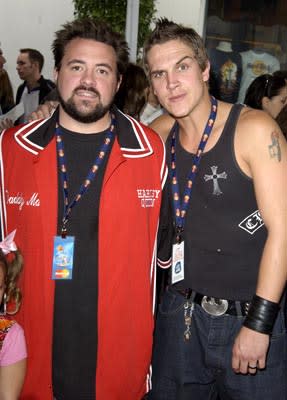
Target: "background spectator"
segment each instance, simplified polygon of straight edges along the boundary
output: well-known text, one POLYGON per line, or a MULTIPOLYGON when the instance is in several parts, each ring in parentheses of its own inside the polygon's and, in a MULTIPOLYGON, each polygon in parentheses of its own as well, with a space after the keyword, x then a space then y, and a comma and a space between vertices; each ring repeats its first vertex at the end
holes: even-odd
POLYGON ((11 109, 14 105, 13 91, 12 88, 11 83, 7 72, 4 68, 4 64, 7 63, 2 50, 0 47, 0 115, 5 113, 11 109))
POLYGON ((276 71, 271 75, 283 78, 287 81, 287 70, 278 70, 276 71))
POLYGON ((275 119, 287 102, 287 85, 285 79, 282 77, 274 76, 269 74, 265 74, 256 78, 250 85, 247 90, 245 98, 244 103, 249 106, 256 109, 261 109, 265 111, 275 119))
POLYGON ((147 124, 145 125, 150 125, 153 121, 164 113, 164 111, 159 102, 156 96, 153 91, 152 87, 149 87, 148 90, 147 100, 145 105, 141 113, 140 119, 142 123, 147 124))
POLYGON ((4 114, 14 107, 13 89, 7 72, 4 68, 0 72, 0 109, 1 107, 0 113, 4 114))
POLYGON ((280 112, 276 118, 276 121, 280 127, 286 139, 287 139, 287 105, 285 105, 280 112))
POLYGON ((128 64, 127 70, 123 77, 119 90, 115 97, 115 103, 120 110, 129 115, 139 120, 141 112, 146 104, 149 84, 144 70, 141 66, 131 63, 128 64))
POLYGON ((18 87, 16 97, 16 104, 23 102, 25 113, 17 122, 19 123, 26 122, 28 117, 38 106, 45 98, 52 89, 55 88, 55 84, 50 80, 44 78, 41 73, 44 63, 44 57, 38 50, 27 48, 20 49, 20 53, 17 59, 17 71, 19 76, 24 82, 18 87))

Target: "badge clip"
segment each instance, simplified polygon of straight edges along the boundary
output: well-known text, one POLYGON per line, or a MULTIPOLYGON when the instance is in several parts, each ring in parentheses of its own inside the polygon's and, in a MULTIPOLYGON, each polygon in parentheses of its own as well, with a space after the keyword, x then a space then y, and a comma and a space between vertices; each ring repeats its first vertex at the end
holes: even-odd
POLYGON ((64 239, 66 239, 67 235, 67 229, 63 227, 61 231, 61 237, 64 239))
POLYGON ((61 231, 61 237, 62 239, 66 239, 67 235, 67 229, 66 227, 67 219, 63 219, 63 223, 61 231))
POLYGON ((182 240, 182 236, 183 228, 182 226, 177 226, 176 229, 176 243, 179 244, 180 244, 182 240))

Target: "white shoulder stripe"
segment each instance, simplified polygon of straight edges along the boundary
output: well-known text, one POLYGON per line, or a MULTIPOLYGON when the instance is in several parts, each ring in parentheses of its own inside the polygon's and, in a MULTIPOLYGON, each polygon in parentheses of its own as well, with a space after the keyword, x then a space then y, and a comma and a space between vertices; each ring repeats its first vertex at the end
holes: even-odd
POLYGON ((168 269, 171 265, 172 263, 172 259, 170 258, 166 261, 160 260, 158 257, 157 259, 157 264, 160 268, 164 269, 168 269))
POLYGON ((40 150, 43 150, 43 147, 36 144, 36 143, 32 142, 29 140, 29 136, 36 130, 46 122, 46 119, 42 120, 33 121, 23 126, 18 130, 16 131, 15 135, 15 139, 19 145, 25 149, 33 154, 38 155, 40 150))
POLYGON ((135 119, 125 114, 119 110, 119 111, 125 118, 129 120, 132 126, 134 132, 139 144, 140 148, 136 149, 122 147, 123 155, 128 158, 136 158, 145 157, 153 153, 152 147, 140 123, 135 119))

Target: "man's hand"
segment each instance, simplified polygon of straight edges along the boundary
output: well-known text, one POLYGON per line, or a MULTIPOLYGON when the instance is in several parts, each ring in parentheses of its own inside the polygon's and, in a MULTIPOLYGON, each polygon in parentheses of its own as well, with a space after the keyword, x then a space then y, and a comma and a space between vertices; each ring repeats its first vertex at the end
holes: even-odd
POLYGON ((235 340, 233 348, 232 361, 232 368, 236 373, 247 374, 247 373, 254 374, 257 372, 257 368, 260 369, 264 369, 266 365, 266 356, 269 345, 270 340, 269 335, 258 332, 255 331, 243 326, 235 340))
POLYGON ((5 129, 7 129, 14 126, 13 121, 10 119, 6 118, 2 120, 0 120, 0 132, 5 129))
POLYGON ((39 119, 48 118, 52 115, 59 103, 56 101, 47 101, 43 104, 39 105, 39 107, 28 117, 29 122, 39 119))

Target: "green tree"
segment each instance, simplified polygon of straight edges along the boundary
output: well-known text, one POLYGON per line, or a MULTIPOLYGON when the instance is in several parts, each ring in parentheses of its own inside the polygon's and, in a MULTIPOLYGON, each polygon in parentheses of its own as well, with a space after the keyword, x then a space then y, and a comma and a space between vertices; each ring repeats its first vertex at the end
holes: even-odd
MULTIPOLYGON (((75 7, 75 15, 78 17, 95 17, 107 21, 113 28, 113 29, 123 34, 125 33, 127 0, 73 0, 75 7)), ((154 18, 156 10, 155 5, 155 0, 140 0, 139 13, 138 45, 138 49, 142 48, 146 37, 150 31, 150 26, 154 18)))

